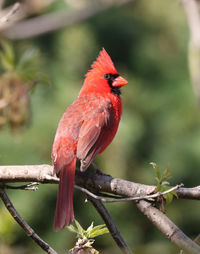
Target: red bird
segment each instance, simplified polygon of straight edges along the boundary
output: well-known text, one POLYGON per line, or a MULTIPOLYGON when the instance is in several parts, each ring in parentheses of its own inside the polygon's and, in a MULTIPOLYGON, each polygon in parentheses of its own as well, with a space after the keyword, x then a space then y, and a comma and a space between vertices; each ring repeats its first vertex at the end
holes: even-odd
POLYGON ((103 47, 96 61, 92 64, 92 68, 86 75, 84 83, 78 97, 67 109, 63 115, 59 123, 53 145, 52 152, 52 158, 55 172, 60 178, 57 201, 54 223, 54 229, 57 231, 72 223, 74 218, 73 203, 73 190, 76 164, 77 158, 81 163, 80 170, 85 171, 94 159, 96 155, 104 151, 113 139, 117 131, 121 116, 122 110, 122 105, 120 95, 120 88, 128 83, 127 81, 118 74, 110 57, 103 47))

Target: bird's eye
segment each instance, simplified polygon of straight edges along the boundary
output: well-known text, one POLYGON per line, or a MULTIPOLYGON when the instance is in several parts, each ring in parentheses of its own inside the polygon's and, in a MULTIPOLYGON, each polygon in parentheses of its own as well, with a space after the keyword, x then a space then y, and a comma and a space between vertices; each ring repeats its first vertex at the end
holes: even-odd
POLYGON ((110 74, 104 74, 104 78, 107 80, 110 79, 111 75, 110 77, 110 74))

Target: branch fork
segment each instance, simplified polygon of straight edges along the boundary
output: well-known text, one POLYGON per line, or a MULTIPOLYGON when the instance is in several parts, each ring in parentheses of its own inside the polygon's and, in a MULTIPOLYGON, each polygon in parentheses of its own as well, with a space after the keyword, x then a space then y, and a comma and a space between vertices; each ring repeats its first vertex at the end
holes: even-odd
MULTIPOLYGON (((200 253, 200 246, 189 238, 161 211, 152 205, 152 200, 170 192, 175 190, 179 198, 185 198, 189 199, 200 200, 200 185, 193 188, 185 188, 180 185, 175 186, 164 192, 156 193, 156 186, 146 185, 132 182, 121 179, 115 178, 111 176, 102 174, 95 174, 89 171, 84 172, 77 171, 75 179, 75 187, 86 193, 88 200, 90 200, 100 214, 108 228, 113 238, 124 254, 131 254, 132 252, 123 238, 113 220, 103 204, 103 202, 134 201, 139 210, 165 235, 176 245, 187 253, 198 254, 200 253), (93 193, 99 193, 104 196, 110 197, 112 195, 110 199, 99 196, 93 193)), ((53 254, 57 253, 47 244, 42 240, 39 237, 21 217, 14 208, 7 196, 4 189, 6 187, 11 187, 6 183, 13 182, 28 182, 46 183, 57 184, 60 180, 53 174, 53 167, 49 165, 33 165, 29 166, 0 166, 0 196, 7 208, 14 218, 26 232, 27 234, 31 236, 36 243, 48 253, 53 254)), ((16 186, 18 189, 31 189, 37 187, 34 183, 30 183, 26 185, 16 186)))

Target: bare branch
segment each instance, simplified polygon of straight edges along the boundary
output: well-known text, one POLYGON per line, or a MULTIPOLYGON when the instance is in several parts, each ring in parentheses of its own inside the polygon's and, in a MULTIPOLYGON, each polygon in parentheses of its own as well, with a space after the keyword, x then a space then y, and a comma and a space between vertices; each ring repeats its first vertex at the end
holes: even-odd
MULTIPOLYGON (((96 192, 106 192, 111 193, 117 195, 129 197, 137 197, 151 194, 156 192, 156 186, 146 185, 128 181, 110 176, 101 174, 102 175, 96 174, 94 174, 88 171, 84 172, 85 173, 78 171, 76 173, 76 183, 77 185, 91 189, 95 189, 96 192)), ((196 186, 198 187, 190 188, 184 188, 182 187, 180 188, 176 191, 179 198, 189 199, 200 200, 200 186, 196 186)))
POLYGON ((98 200, 88 195, 87 196, 88 200, 90 200, 104 221, 109 230, 110 233, 116 243, 122 251, 123 253, 128 254, 133 254, 133 253, 123 238, 120 232, 117 227, 112 218, 103 204, 101 200, 98 200))
POLYGON ((140 201, 137 205, 140 211, 146 215, 150 221, 174 243, 181 249, 183 249, 186 253, 195 254, 199 254, 200 252, 200 246, 199 246, 193 241, 189 238, 171 221, 166 215, 156 208, 152 206, 153 205, 146 201, 140 201))
MULTIPOLYGON (((200 244, 200 233, 194 240, 194 242, 198 244, 199 246, 200 244)), ((183 250, 181 250, 179 254, 184 254, 183 250)))
MULTIPOLYGON (((98 174, 91 173, 90 171, 83 172, 77 171, 75 180, 76 184, 84 188, 97 192, 105 192, 117 195, 128 197, 135 197, 148 195, 156 192, 156 186, 145 185, 119 179, 108 175, 98 174)), ((196 244, 183 233, 167 216, 147 202, 142 200, 137 203, 138 208, 159 228, 170 240, 185 251, 196 254, 196 253, 200 253, 200 247, 196 244)), ((0 166, 0 182, 8 182, 31 181, 45 183, 58 183, 59 179, 53 174, 53 167, 49 165, 36 165, 34 166, 0 166)), ((200 199, 200 186, 193 188, 187 188, 179 188, 177 191, 178 196, 182 198, 200 199)))
POLYGON ((200 244, 200 233, 194 240, 199 246, 200 244))
POLYGON ((3 182, 32 182, 51 183, 58 183, 60 179, 56 177, 53 172, 53 167, 49 165, 44 164, 42 165, 35 165, 15 166, 0 166, 0 181, 3 182))
POLYGON ((66 11, 62 11, 54 13, 44 14, 44 15, 20 22, 14 25, 6 30, 4 30, 3 35, 10 39, 23 39, 32 37, 51 32, 64 27, 74 24, 87 19, 95 15, 112 7, 121 5, 126 4, 135 0, 110 0, 112 1, 95 2, 87 6, 80 10, 75 9, 71 9, 66 11))
MULTIPOLYGON (((199 253, 200 249, 200 247, 196 244, 181 231, 166 215, 146 201, 139 201, 139 203, 137 203, 138 208, 148 217, 148 219, 154 223, 160 231, 164 233, 168 238, 180 248, 184 249, 186 252, 195 254, 199 253)), ((130 182, 125 181, 117 178, 117 182, 116 186, 114 183, 114 188, 111 187, 113 187, 111 183, 113 181, 109 181, 110 185, 110 189, 108 191, 107 187, 104 190, 104 185, 106 185, 107 186, 108 182, 104 184, 103 183, 103 182, 98 181, 98 185, 96 181, 95 183, 94 177, 91 174, 87 176, 88 182, 86 179, 83 175, 84 174, 80 173, 81 175, 80 179, 83 181, 82 186, 84 185, 88 187, 97 191, 105 191, 109 192, 120 195, 118 194, 126 193, 127 195, 127 188, 126 190, 127 182, 130 189, 130 182), (126 186, 123 190, 124 185, 126 186), (92 184, 92 182, 94 183, 96 184, 92 184), (123 183, 126 182, 126 184, 123 183), (117 192, 116 190, 117 187, 117 192)), ((103 175, 96 175, 97 178, 99 178, 103 175)), ((109 179, 111 177, 109 176, 105 176, 105 178, 109 179)), ((142 190, 144 190, 143 187, 142 190)), ((185 187, 184 190, 186 189, 185 187)), ((200 187, 199 190, 200 192, 200 187)))
POLYGON ((178 189, 182 186, 184 185, 182 184, 178 185, 177 185, 163 192, 158 192, 154 194, 142 196, 134 197, 125 198, 121 198, 117 196, 116 198, 111 199, 103 198, 100 196, 96 195, 93 193, 82 187, 75 185, 75 188, 80 190, 85 193, 92 198, 95 199, 99 200, 105 203, 123 202, 126 201, 134 201, 145 200, 152 201, 156 199, 157 198, 169 193, 178 189))
MULTIPOLYGON (((156 208, 152 206, 152 204, 145 201, 139 201, 139 203, 137 203, 138 208, 144 213, 153 224, 155 224, 158 229, 162 232, 174 243, 181 249, 185 250, 188 254, 189 253, 195 254, 200 253, 200 247, 189 238, 171 221, 166 215, 156 208)), ((103 190, 102 186, 95 188, 95 186, 91 186, 93 187, 91 188, 99 191, 99 189, 103 190)), ((118 187, 121 191, 123 186, 119 184, 119 181, 118 183, 118 187)), ((116 191, 113 193, 118 194, 120 192, 116 193, 116 191)))
POLYGON ((198 6, 198 4, 196 0, 181 0, 183 6, 185 11, 188 24, 190 32, 190 36, 189 49, 188 53, 189 63, 190 75, 192 80, 194 91, 198 100, 198 101, 200 105, 200 12, 198 6))
POLYGON ((15 24, 29 15, 29 12, 27 8, 27 5, 23 3, 18 3, 17 1, 17 3, 10 7, 5 8, 0 10, 0 19, 2 19, 0 23, 0 31, 2 31, 8 29, 8 27, 10 27, 15 24))
POLYGON ((185 11, 188 23, 188 24, 190 31, 190 38, 191 42, 189 42, 195 45, 193 46, 199 47, 200 43, 200 17, 198 9, 198 4, 196 0, 181 0, 182 3, 185 11))
POLYGON ((1 10, 4 4, 5 0, 0 0, 0 8, 1 10))
POLYGON ((193 188, 183 188, 177 189, 176 194, 177 192, 178 197, 182 199, 187 199, 200 200, 200 185, 198 186, 197 186, 193 188))
POLYGON ((13 189, 17 190, 15 189, 22 190, 26 190, 37 191, 38 189, 37 185, 39 185, 39 183, 37 182, 33 182, 28 184, 18 186, 14 186, 6 184, 4 184, 4 189, 13 189))
MULTIPOLYGON (((98 192, 106 192, 117 195, 128 197, 137 197, 151 194, 156 192, 156 186, 140 184, 138 183, 132 182, 117 178, 113 178, 112 176, 101 174, 95 174, 89 171, 81 172, 78 169, 76 172, 76 184, 83 187, 94 189, 98 192)), ((44 163, 43 165, 37 165, 5 166, 0 166, 0 182, 8 183, 9 182, 33 182, 50 183, 54 184, 59 182, 59 178, 56 177, 53 172, 53 167, 44 163)), ((189 199, 200 200, 200 186, 197 186, 193 188, 184 188, 182 187, 176 190, 178 197, 182 199, 189 199)))
POLYGON ((9 21, 12 17, 18 10, 20 7, 20 2, 19 4, 18 2, 14 4, 10 9, 7 14, 1 17, 0 18, 0 23, 5 23, 9 21))
POLYGON ((19 214, 16 210, 13 205, 3 188, 3 186, 0 186, 0 197, 5 205, 7 209, 11 215, 16 221, 23 229, 26 232, 27 236, 31 237, 43 250, 50 254, 57 254, 57 252, 51 248, 48 244, 41 239, 34 231, 24 220, 19 214))

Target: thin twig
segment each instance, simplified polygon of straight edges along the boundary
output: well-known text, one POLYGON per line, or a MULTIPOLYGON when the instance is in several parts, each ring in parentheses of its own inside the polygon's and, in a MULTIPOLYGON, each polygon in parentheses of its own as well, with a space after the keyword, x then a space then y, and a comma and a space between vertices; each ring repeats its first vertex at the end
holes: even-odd
POLYGON ((37 191, 38 189, 38 187, 39 183, 37 182, 31 182, 33 183, 25 184, 26 185, 15 186, 4 184, 4 188, 7 189, 11 189, 26 190, 37 191))
POLYGON ((18 2, 14 4, 8 12, 7 14, 2 17, 0 17, 0 21, 1 23, 5 23, 9 21, 12 16, 18 11, 20 7, 20 3, 18 2))
POLYGON ((119 230, 114 222, 112 218, 103 204, 101 200, 98 200, 88 195, 87 196, 87 197, 94 206, 104 221, 111 234, 111 235, 116 243, 119 247, 123 253, 128 254, 133 254, 133 253, 130 248, 125 241, 122 236, 119 230))
POLYGON ((100 200, 105 203, 112 203, 116 202, 131 201, 147 200, 151 201, 155 199, 171 192, 174 191, 183 186, 183 184, 179 184, 181 185, 177 185, 163 192, 158 192, 154 194, 142 196, 135 197, 121 198, 118 197, 113 199, 109 199, 103 198, 100 196, 96 195, 88 190, 82 187, 75 185, 75 188, 80 190, 90 196, 95 199, 100 200))
POLYGON ((200 246, 199 246, 182 232, 167 216, 158 209, 157 208, 152 206, 152 204, 146 201, 142 200, 137 203, 136 204, 139 209, 149 220, 175 244, 181 249, 183 249, 186 253, 193 254, 199 254, 200 252, 200 246))
POLYGON ((3 188, 0 188, 0 197, 5 205, 7 209, 11 215, 16 221, 23 229, 29 237, 31 237, 37 244, 39 246, 45 251, 50 254, 57 254, 57 252, 51 248, 48 244, 41 239, 34 231, 24 220, 19 214, 16 210, 13 205, 3 188))

